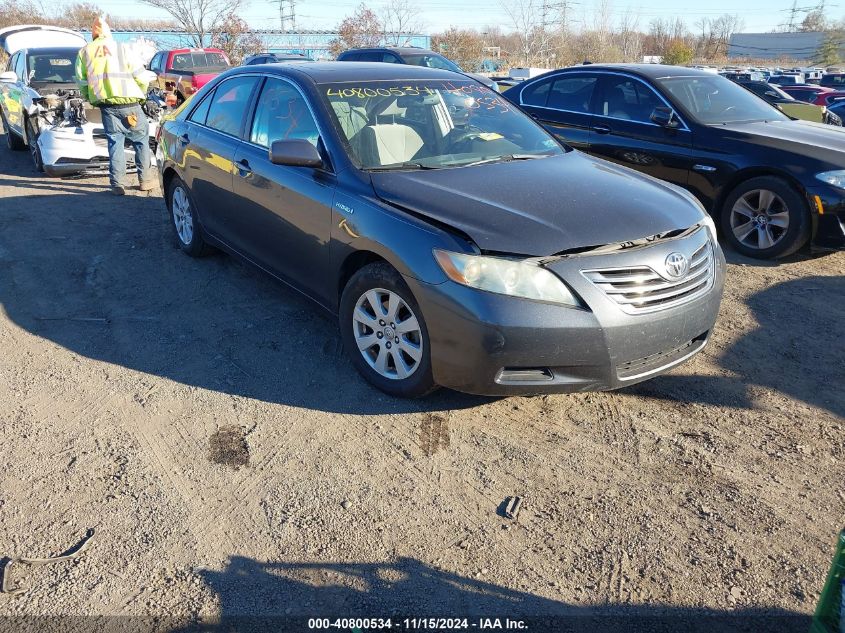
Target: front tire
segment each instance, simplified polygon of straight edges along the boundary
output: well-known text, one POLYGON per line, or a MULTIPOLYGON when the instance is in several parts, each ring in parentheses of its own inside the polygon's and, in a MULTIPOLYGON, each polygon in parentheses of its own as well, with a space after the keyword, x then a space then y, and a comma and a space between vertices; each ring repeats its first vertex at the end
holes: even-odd
POLYGON ((191 196, 187 186, 181 179, 175 176, 167 186, 167 205, 171 223, 177 243, 182 251, 193 257, 205 256, 211 252, 211 247, 204 241, 191 196))
POLYGON ((406 398, 419 398, 437 389, 432 374, 430 355, 430 340, 421 310, 409 288, 397 271, 386 263, 380 262, 367 265, 354 274, 343 291, 340 303, 339 318, 342 341, 349 357, 355 367, 368 382, 389 395, 406 398))
POLYGON ((34 167, 37 172, 42 173, 44 172, 44 167, 43 160, 40 148, 38 144, 38 133, 35 128, 35 126, 30 119, 26 119, 26 125, 27 139, 34 167))
POLYGON ((810 225, 807 205, 800 194, 784 180, 776 177, 766 176, 751 179, 737 186, 728 196, 721 211, 720 223, 724 237, 738 252, 751 257, 762 259, 770 259, 786 257, 801 248, 809 240, 810 225))

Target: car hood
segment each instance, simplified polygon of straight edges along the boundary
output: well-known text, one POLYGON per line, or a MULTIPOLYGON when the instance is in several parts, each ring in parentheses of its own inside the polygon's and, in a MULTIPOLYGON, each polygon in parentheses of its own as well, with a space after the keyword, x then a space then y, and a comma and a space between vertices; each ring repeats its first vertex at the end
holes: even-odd
POLYGON ((463 74, 475 80, 492 89, 496 87, 496 82, 484 75, 479 74, 475 73, 465 72, 463 74))
POLYGON ((572 151, 563 155, 539 159, 435 170, 371 172, 373 189, 381 199, 391 204, 457 229, 471 238, 483 251, 535 256, 553 255, 565 251, 628 241, 690 227, 703 219, 701 207, 686 191, 622 167, 572 151))
POLYGON ((736 134, 741 140, 761 146, 785 150, 814 158, 840 163, 845 159, 845 128, 836 126, 799 120, 800 121, 782 121, 723 124, 711 127, 736 134))
POLYGON ((31 49, 42 48, 73 47, 82 47, 86 45, 86 40, 80 33, 64 28, 46 25, 18 25, 0 29, 0 45, 7 54, 11 55, 23 48, 31 49))

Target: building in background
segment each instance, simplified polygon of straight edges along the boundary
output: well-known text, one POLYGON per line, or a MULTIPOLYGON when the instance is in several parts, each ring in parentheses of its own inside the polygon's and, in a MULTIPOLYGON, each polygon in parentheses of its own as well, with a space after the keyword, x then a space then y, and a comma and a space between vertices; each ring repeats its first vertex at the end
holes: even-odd
MULTIPOLYGON (((332 58, 329 52, 332 41, 339 37, 337 32, 302 30, 296 32, 276 30, 257 30, 252 32, 259 36, 265 44, 265 50, 276 53, 301 53, 316 60, 332 58)), ((113 35, 117 41, 130 43, 151 41, 161 50, 191 46, 191 39, 185 32, 176 30, 147 30, 127 31, 113 30, 113 35)), ((409 33, 402 37, 407 46, 415 46, 428 49, 431 45, 431 37, 427 35, 409 33)), ((86 38, 90 40, 90 32, 83 32, 86 38)))
POLYGON ((823 32, 774 32, 772 33, 736 33, 731 36, 728 51, 728 56, 731 60, 752 59, 791 60, 812 62, 818 55, 825 42, 827 34, 823 32))

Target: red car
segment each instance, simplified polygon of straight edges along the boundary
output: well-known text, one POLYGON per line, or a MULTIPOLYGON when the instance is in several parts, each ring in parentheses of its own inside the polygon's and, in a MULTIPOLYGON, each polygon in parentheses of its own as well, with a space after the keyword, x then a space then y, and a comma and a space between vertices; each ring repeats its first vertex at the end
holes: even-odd
POLYGON ((845 98, 845 91, 841 90, 835 90, 830 88, 809 84, 807 85, 790 85, 780 86, 781 90, 787 93, 795 99, 816 105, 825 106, 832 104, 836 100, 845 98))
POLYGON ((157 79, 154 86, 176 95, 177 103, 182 102, 205 85, 210 80, 231 67, 229 59, 222 50, 214 48, 184 48, 157 52, 150 61, 149 69, 157 74, 157 79))

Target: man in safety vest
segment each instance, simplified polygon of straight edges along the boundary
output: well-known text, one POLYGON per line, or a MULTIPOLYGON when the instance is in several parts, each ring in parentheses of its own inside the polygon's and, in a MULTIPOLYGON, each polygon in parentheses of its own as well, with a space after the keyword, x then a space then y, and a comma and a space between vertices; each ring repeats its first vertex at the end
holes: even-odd
POLYGON ((127 138, 134 149, 141 191, 150 191, 157 187, 156 180, 151 172, 151 156, 149 144, 149 123, 140 105, 146 100, 147 82, 143 80, 144 67, 135 58, 131 51, 114 40, 109 27, 104 18, 98 16, 93 23, 92 30, 93 41, 81 49, 76 60, 75 75, 83 97, 91 104, 99 107, 102 113, 102 121, 107 137, 110 163, 109 174, 112 193, 122 196, 125 192, 126 159, 124 142, 127 138))

